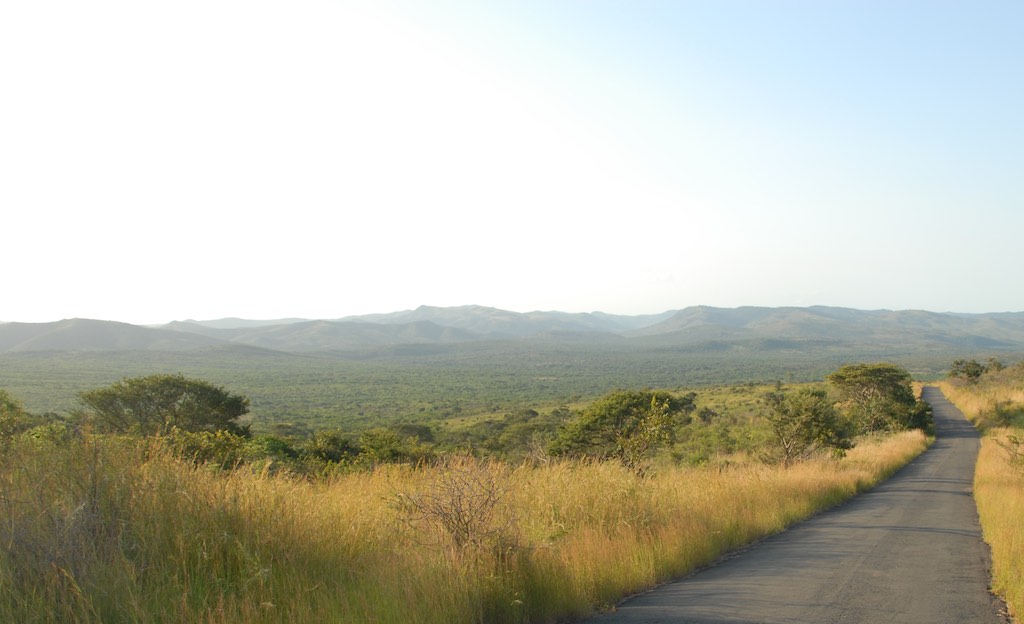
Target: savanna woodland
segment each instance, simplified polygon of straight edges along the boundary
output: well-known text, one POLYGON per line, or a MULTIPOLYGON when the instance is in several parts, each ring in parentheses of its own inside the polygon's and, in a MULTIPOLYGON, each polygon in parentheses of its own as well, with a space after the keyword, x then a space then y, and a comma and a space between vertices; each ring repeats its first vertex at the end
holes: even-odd
MULTIPOLYGON (((931 417, 907 371, 891 363, 845 364, 818 383, 724 386, 689 389, 619 389, 588 400, 481 417, 453 415, 442 427, 409 421, 347 430, 253 432, 247 417, 250 399, 207 381, 174 374, 136 377, 79 393, 79 405, 64 414, 30 414, 15 395, 0 390, 0 622, 557 622, 587 616, 629 594, 708 564, 728 552, 869 488, 927 448, 931 417)), ((979 371, 956 364, 944 388, 987 432, 977 486, 986 535, 1009 546, 997 556, 1001 591, 1019 606, 1022 551, 1024 367, 987 364, 979 371)))

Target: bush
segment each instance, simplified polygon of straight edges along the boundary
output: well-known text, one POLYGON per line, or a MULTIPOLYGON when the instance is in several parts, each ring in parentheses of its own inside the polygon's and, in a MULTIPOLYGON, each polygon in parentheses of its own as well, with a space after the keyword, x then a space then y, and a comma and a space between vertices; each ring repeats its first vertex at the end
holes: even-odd
POLYGON ((765 416, 769 433, 767 446, 762 455, 765 460, 787 466, 797 461, 808 458, 819 450, 829 449, 840 456, 853 446, 852 433, 844 424, 824 391, 804 388, 788 395, 781 392, 773 392, 767 397, 768 409, 765 416))
POLYGON ((739 443, 734 432, 735 426, 724 422, 713 422, 709 424, 694 424, 684 430, 672 452, 673 460, 693 466, 703 465, 712 461, 716 456, 729 454, 739 450, 739 443))
POLYGON ((1011 400, 994 401, 988 408, 982 410, 979 415, 983 422, 991 426, 1013 426, 1024 422, 1024 404, 1011 400))
POLYGON ((24 411, 20 402, 4 390, 0 389, 0 450, 6 449, 9 445, 11 440, 18 428, 19 422, 24 416, 24 411))
POLYGON ((1024 473, 1024 435, 1008 434, 1005 440, 997 440, 997 443, 1004 448, 1008 455, 1007 460, 1012 467, 1019 472, 1024 473))
POLYGON ((245 446, 247 441, 244 437, 225 431, 190 431, 174 428, 165 437, 166 441, 177 456, 197 464, 209 464, 225 469, 232 469, 237 467, 245 461, 247 456, 245 446))
POLYGON ((224 431, 239 435, 248 435, 249 428, 238 420, 249 412, 249 401, 245 396, 231 394, 222 388, 201 380, 187 378, 181 375, 153 375, 146 377, 124 379, 108 387, 80 393, 80 399, 86 410, 80 414, 92 423, 98 431, 147 435, 162 434, 175 428, 190 431, 224 431))
POLYGON ((851 423, 857 428, 859 433, 894 432, 915 428, 929 431, 931 426, 930 409, 922 402, 916 399, 911 385, 912 377, 904 368, 888 363, 844 365, 826 377, 841 398, 840 406, 851 423))
POLYGON ((430 468, 430 478, 417 490, 397 493, 397 504, 402 520, 419 540, 437 547, 449 548, 459 558, 470 552, 475 555, 498 554, 515 546, 516 541, 514 516, 507 502, 509 483, 509 469, 506 465, 495 462, 483 462, 467 456, 449 458, 441 464, 430 468))
POLYGON ((359 440, 360 460, 371 464, 390 463, 402 463, 415 464, 434 459, 433 449, 414 438, 406 437, 391 429, 375 428, 362 433, 359 440))
POLYGON ((304 458, 311 459, 326 463, 339 463, 353 458, 359 454, 359 448, 352 442, 351 438, 338 429, 333 430, 325 430, 316 432, 300 446, 300 452, 304 458))
POLYGON ((677 427, 689 423, 696 395, 692 393, 679 397, 665 391, 615 391, 592 404, 577 418, 563 427, 549 449, 553 455, 619 460, 626 467, 639 473, 644 471, 643 462, 649 451, 659 444, 670 441, 677 427))

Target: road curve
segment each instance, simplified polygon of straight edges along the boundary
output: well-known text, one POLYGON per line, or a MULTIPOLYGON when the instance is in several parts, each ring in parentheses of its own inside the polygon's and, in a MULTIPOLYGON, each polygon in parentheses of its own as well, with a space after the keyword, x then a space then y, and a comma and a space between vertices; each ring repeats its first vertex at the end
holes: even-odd
POLYGON ((698 573, 627 600, 614 611, 588 620, 593 624, 687 623, 694 624, 755 623, 920 623, 979 624, 1008 622, 1003 603, 988 592, 990 559, 989 547, 983 542, 972 492, 973 472, 979 445, 978 435, 960 411, 946 399, 938 388, 925 388, 923 398, 933 406, 938 438, 930 449, 883 484, 841 506, 817 516, 698 573))

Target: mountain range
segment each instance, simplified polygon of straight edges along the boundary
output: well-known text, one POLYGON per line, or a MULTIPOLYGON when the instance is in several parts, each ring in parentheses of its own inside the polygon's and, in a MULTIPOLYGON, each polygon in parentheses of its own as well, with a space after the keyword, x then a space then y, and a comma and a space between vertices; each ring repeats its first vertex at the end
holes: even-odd
POLYGON ((1024 352, 1024 313, 959 314, 918 311, 861 310, 831 307, 756 307, 722 308, 698 306, 651 315, 628 316, 599 313, 532 312, 521 313, 474 305, 454 307, 422 306, 414 310, 323 320, 287 319, 268 321, 233 319, 176 321, 162 326, 140 326, 110 321, 70 319, 49 323, 0 323, 0 353, 71 351, 177 351, 242 347, 292 353, 365 354, 402 346, 432 346, 443 349, 467 345, 533 344, 537 345, 610 344, 632 349, 728 350, 837 349, 855 345, 860 350, 873 346, 886 353, 905 351, 994 352, 1024 352))

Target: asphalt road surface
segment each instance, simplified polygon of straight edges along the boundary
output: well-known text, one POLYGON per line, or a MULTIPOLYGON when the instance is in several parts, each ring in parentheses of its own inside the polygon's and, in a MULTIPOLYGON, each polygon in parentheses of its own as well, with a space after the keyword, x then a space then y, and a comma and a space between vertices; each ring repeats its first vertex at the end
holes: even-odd
POLYGON ((1004 604, 988 592, 990 557, 988 546, 983 542, 972 492, 973 472, 980 440, 973 427, 937 388, 925 388, 924 397, 933 407, 938 438, 932 447, 888 481, 841 506, 817 516, 698 573, 624 601, 612 612, 588 620, 594 624, 682 623, 921 623, 978 624, 1007 622, 1004 604))

